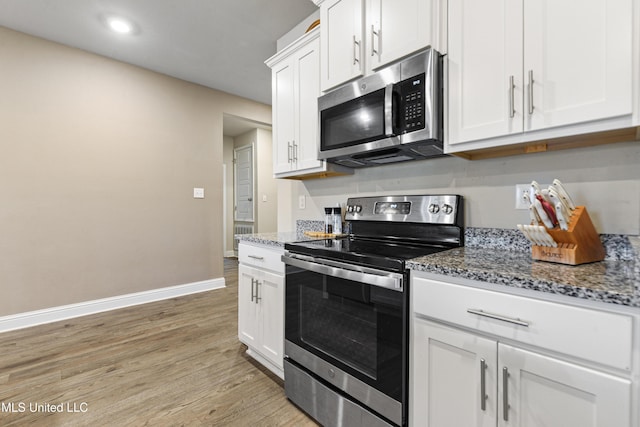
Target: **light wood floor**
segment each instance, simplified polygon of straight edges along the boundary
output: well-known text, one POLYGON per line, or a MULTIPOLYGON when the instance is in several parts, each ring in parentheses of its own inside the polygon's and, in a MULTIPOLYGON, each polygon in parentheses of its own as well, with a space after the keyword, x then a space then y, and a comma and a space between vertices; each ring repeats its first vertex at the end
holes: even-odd
POLYGON ((246 347, 237 340, 237 261, 224 260, 227 288, 1 334, 0 336, 0 426, 30 425, 41 426, 146 426, 317 426, 314 422, 285 398, 281 380, 245 355, 246 347), (51 406, 62 404, 65 413, 50 413, 51 406), (44 412, 37 405, 48 405, 44 412), (15 412, 9 412, 11 403, 15 412))

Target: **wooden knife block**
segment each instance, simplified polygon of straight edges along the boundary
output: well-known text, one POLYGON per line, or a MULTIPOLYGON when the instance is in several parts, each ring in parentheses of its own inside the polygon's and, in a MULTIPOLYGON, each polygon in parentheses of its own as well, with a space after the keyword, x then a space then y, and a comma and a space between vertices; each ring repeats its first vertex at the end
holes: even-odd
POLYGON ((546 261, 570 265, 576 265, 604 260, 605 256, 605 250, 589 216, 584 206, 577 206, 573 213, 568 226, 568 230, 562 230, 558 228, 552 229, 547 229, 547 231, 558 244, 558 248, 532 245, 532 259, 537 260, 546 261))

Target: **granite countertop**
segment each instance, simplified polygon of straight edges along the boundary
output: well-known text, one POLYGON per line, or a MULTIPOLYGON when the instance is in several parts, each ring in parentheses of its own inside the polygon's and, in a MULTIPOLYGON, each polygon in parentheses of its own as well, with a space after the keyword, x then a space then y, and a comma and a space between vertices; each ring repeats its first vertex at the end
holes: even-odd
MULTIPOLYGON (((465 247, 453 249, 407 261, 407 267, 414 270, 518 288, 532 290, 633 307, 640 307, 640 236, 600 235, 608 257, 604 261, 574 266, 532 260, 530 243, 516 230, 498 229, 466 228, 465 233, 465 247)), ((299 221, 295 232, 236 235, 241 241, 279 247, 283 247, 285 243, 318 239, 304 235, 304 231, 321 231, 324 223, 316 221, 299 221)))
POLYGON ((297 242, 302 241, 317 240, 317 238, 307 236, 303 233, 297 232, 279 232, 275 233, 266 233, 244 234, 235 235, 242 242, 256 243, 268 246, 283 247, 285 243, 297 242))
POLYGON ((527 289, 640 308, 640 261, 636 259, 608 259, 598 262, 574 266, 532 260, 530 252, 515 251, 494 248, 472 247, 458 248, 411 260, 407 264, 410 269, 444 275, 450 277, 461 278, 518 288, 527 289))

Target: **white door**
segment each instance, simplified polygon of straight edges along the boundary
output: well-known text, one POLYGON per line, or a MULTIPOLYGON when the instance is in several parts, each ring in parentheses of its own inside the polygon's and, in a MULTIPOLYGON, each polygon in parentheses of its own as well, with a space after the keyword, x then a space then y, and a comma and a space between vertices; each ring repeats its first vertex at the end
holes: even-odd
POLYGON ((319 64, 319 40, 316 39, 303 48, 296 56, 296 77, 297 99, 298 103, 295 124, 297 137, 294 143, 294 153, 295 169, 302 170, 322 166, 322 161, 318 160, 318 97, 320 93, 319 64))
POLYGON ((411 363, 413 387, 411 401, 412 425, 417 426, 442 427, 495 427, 496 419, 497 342, 423 320, 419 319, 414 321, 414 346, 411 363))
POLYGON ((393 61, 434 43, 433 36, 437 29, 437 20, 435 4, 439 0, 368 0, 367 7, 367 25, 365 29, 367 50, 366 55, 370 63, 370 69, 374 70, 393 61))
POLYGON ((295 138, 295 128, 294 123, 296 110, 295 106, 294 83, 294 63, 291 59, 277 65, 272 71, 273 111, 273 173, 289 172, 292 168, 292 145, 295 138))
POLYGON ((363 9, 364 0, 326 0, 320 6, 321 36, 321 87, 324 92, 330 89, 356 77, 363 75, 365 65, 363 31, 364 7, 363 9))
POLYGON ((631 399, 631 385, 630 381, 563 361, 499 343, 498 359, 499 363, 498 400, 498 426, 529 427, 630 427, 631 399))
POLYGON ((283 368, 284 336, 284 278, 285 277, 262 271, 258 278, 257 291, 257 295, 261 313, 261 341, 260 352, 278 367, 283 368))
POLYGON ((448 20, 448 110, 449 114, 448 135, 448 145, 523 132, 522 29, 522 0, 449 0, 448 20))
POLYGON ((234 149, 235 180, 234 184, 235 204, 235 220, 242 222, 254 222, 254 178, 253 155, 253 144, 240 148, 234 149))
POLYGON ((257 271, 241 264, 239 264, 238 269, 238 336, 240 341, 247 345, 255 348, 258 344, 260 339, 259 334, 260 319, 259 318, 259 308, 255 298, 256 285, 255 276, 257 271))
POLYGON ((524 19, 524 73, 527 96, 526 101, 525 130, 533 130, 614 117, 632 113, 632 29, 633 9, 632 0, 525 0, 524 19), (534 82, 529 92, 529 75, 534 82))

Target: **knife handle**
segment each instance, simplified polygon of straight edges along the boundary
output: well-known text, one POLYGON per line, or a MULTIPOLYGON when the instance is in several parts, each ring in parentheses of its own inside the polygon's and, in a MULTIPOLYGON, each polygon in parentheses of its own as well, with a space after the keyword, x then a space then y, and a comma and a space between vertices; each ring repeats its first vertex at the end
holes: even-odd
POLYGON ((547 215, 553 227, 549 227, 547 228, 551 228, 556 227, 554 226, 558 224, 557 216, 556 218, 555 210, 552 205, 548 202, 540 195, 536 195, 536 198, 540 203, 543 209, 547 215))
POLYGON ((563 230, 568 230, 568 223, 562 202, 558 201, 555 206, 556 214, 560 228, 563 230))
POLYGON ((551 229, 555 227, 554 226, 547 214, 540 201, 536 198, 533 203, 537 213, 541 220, 547 228, 551 229))

